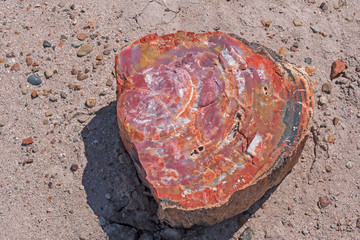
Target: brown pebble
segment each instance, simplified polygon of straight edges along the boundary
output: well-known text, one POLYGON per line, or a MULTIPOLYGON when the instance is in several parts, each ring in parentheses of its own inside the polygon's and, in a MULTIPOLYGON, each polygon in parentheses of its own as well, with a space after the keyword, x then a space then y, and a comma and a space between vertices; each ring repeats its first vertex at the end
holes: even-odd
POLYGON ((33 163, 33 159, 28 159, 24 161, 24 164, 29 164, 33 163))
POLYGON ((297 50, 298 49, 294 46, 291 46, 290 49, 291 52, 296 52, 297 50))
POLYGON ((77 78, 79 81, 85 80, 87 77, 88 79, 88 75, 84 74, 82 71, 78 71, 77 78))
POLYGON ((39 94, 37 90, 33 90, 31 94, 31 96, 33 99, 38 97, 39 95, 39 94))
POLYGON ((86 102, 86 106, 90 108, 95 107, 96 103, 96 98, 94 97, 90 97, 88 98, 87 98, 86 102))
POLYGON ((73 68, 71 71, 72 76, 73 75, 77 75, 78 73, 78 71, 77 70, 73 68))
POLYGON ((33 138, 31 137, 29 137, 22 140, 22 145, 28 145, 33 143, 33 138))
POLYGON ((332 167, 330 165, 326 165, 325 168, 325 169, 327 172, 331 172, 332 171, 332 167))
POLYGON ((77 171, 79 167, 78 164, 72 164, 70 168, 71 171, 73 172, 77 171))
POLYGON ((32 58, 31 57, 27 57, 25 61, 26 61, 27 66, 31 66, 32 64, 32 58))
POLYGON ((327 197, 320 197, 318 203, 319 208, 324 208, 330 204, 331 203, 331 199, 327 197))
POLYGON ((271 23, 271 21, 267 20, 269 21, 261 20, 262 25, 265 27, 270 27, 271 23))
POLYGON ((111 87, 113 85, 113 81, 110 79, 109 78, 106 82, 106 86, 111 87))
POLYGON ((327 82, 323 84, 322 87, 322 92, 324 92, 328 94, 330 94, 332 90, 332 85, 329 83, 327 82))
POLYGON ((360 229, 360 218, 358 218, 356 222, 356 227, 360 229))
POLYGON ((294 19, 293 22, 294 25, 297 26, 302 26, 302 22, 297 19, 294 19))
POLYGON ((334 61, 331 67, 331 73, 330 78, 333 79, 337 77, 346 69, 346 65, 341 61, 340 60, 336 60, 335 63, 334 61))
POLYGON ((5 60, 5 58, 0 58, 0 64, 4 62, 5 60))
POLYGON ((48 125, 49 123, 49 121, 48 120, 44 120, 43 123, 43 125, 48 125))
POLYGON ((77 91, 81 90, 81 87, 78 85, 72 84, 68 84, 68 87, 73 90, 77 91))
POLYGON ((78 35, 77 33, 77 38, 81 41, 83 41, 90 36, 86 33, 79 33, 78 35))
POLYGON ((279 50, 279 55, 283 56, 284 57, 285 56, 286 48, 285 47, 281 47, 279 50))
POLYGON ((34 67, 39 66, 39 62, 33 62, 32 65, 34 67))
POLYGON ((300 184, 299 186, 299 183, 295 183, 295 188, 299 188, 300 184))
POLYGON ((53 115, 51 112, 46 112, 45 115, 47 117, 49 117, 53 115))
POLYGON ((338 124, 339 120, 339 118, 335 117, 333 119, 333 124, 334 126, 338 124))
POLYGON ((331 135, 329 136, 327 141, 330 143, 335 143, 336 137, 337 136, 331 135))
POLYGON ((19 71, 20 67, 21 66, 17 63, 16 63, 9 69, 12 71, 19 71))
POLYGON ((103 59, 103 55, 101 54, 97 56, 96 59, 98 61, 102 61, 103 59))

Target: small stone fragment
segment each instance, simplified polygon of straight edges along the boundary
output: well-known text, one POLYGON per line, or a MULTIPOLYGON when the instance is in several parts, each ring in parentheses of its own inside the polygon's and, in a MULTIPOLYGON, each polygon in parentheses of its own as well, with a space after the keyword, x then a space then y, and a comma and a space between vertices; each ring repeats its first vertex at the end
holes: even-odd
POLYGON ((77 70, 73 68, 71 71, 72 76, 73 75, 77 75, 78 73, 78 71, 77 70))
POLYGON ((312 69, 308 67, 305 67, 305 70, 309 76, 313 76, 315 73, 315 69, 312 69))
POLYGON ((330 165, 326 165, 325 168, 326 172, 331 172, 332 171, 332 167, 330 165))
POLYGON ((111 51, 107 49, 103 51, 103 55, 109 55, 111 51))
POLYGON ((93 49, 93 47, 89 45, 84 45, 82 46, 81 46, 77 54, 78 57, 82 57, 90 53, 93 49))
POLYGON ((98 61, 102 61, 103 59, 103 55, 101 54, 97 56, 96 59, 98 61))
POLYGON ((38 97, 39 95, 39 94, 37 90, 33 90, 31 94, 31 96, 33 99, 38 97))
POLYGON ((79 168, 78 164, 72 164, 70 168, 71 171, 74 172, 78 170, 79 168))
POLYGON ((88 98, 87 98, 86 102, 86 106, 90 108, 95 107, 96 103, 96 98, 94 97, 90 97, 88 98))
POLYGON ((356 221, 356 227, 360 229, 360 219, 359 217, 356 221))
POLYGON ((331 143, 335 143, 336 137, 337 136, 331 135, 328 137, 328 142, 331 143))
POLYGON ((1 121, 0 122, 0 127, 4 127, 5 126, 5 122, 1 121))
POLYGON ((324 2, 322 2, 319 7, 322 11, 324 11, 328 10, 328 7, 326 3, 324 2))
POLYGON ((326 97, 322 96, 319 98, 319 105, 321 106, 327 103, 327 101, 326 97))
POLYGON ((43 43, 43 47, 46 48, 50 48, 52 46, 50 42, 46 40, 44 40, 43 43))
POLYGON ((64 92, 60 92, 60 95, 62 99, 66 99, 67 98, 67 94, 64 92))
POLYGON ((77 36, 78 40, 83 41, 90 36, 86 33, 78 33, 77 36))
POLYGON ((29 164, 33 163, 33 159, 31 157, 30 159, 26 159, 23 163, 24 164, 29 164))
POLYGON ((310 26, 310 27, 313 32, 314 33, 318 33, 320 31, 318 26, 314 25, 315 26, 310 26))
POLYGON ((268 21, 261 20, 262 25, 265 27, 270 27, 271 23, 272 22, 268 20, 268 21))
POLYGON ((28 83, 32 84, 33 85, 40 85, 42 82, 42 80, 38 77, 35 75, 30 75, 27 79, 28 83))
POLYGON ((31 57, 27 57, 25 61, 27 65, 27 66, 31 66, 32 64, 32 58, 31 57))
POLYGON ((327 82, 323 84, 322 87, 322 92, 329 94, 331 93, 332 89, 332 85, 329 83, 327 82))
POLYGON ((44 73, 46 79, 48 79, 52 77, 54 73, 53 70, 49 69, 46 69, 44 73))
POLYGON ((33 138, 31 137, 29 137, 22 140, 22 145, 29 145, 33 143, 33 138))
POLYGON ((58 98, 57 100, 56 96, 50 96, 49 101, 52 102, 57 102, 58 98))
POLYGON ((250 227, 246 227, 242 234, 240 235, 239 240, 251 240, 252 238, 252 229, 250 227))
POLYGON ((78 71, 77 78, 79 81, 85 80, 87 77, 88 79, 88 75, 84 74, 82 71, 78 71))
POLYGON ((353 164, 352 161, 348 161, 346 164, 346 166, 348 169, 352 169, 353 168, 353 164))
POLYGON ((111 87, 113 85, 113 81, 110 79, 108 79, 106 83, 106 86, 111 87))
POLYGON ((284 57, 285 56, 286 48, 285 47, 281 47, 279 50, 279 55, 283 56, 284 57))
POLYGON ((74 42, 70 45, 74 48, 77 48, 81 46, 82 44, 82 42, 74 42))
POLYGON ((346 69, 346 65, 341 61, 339 60, 335 60, 337 61, 334 61, 331 67, 331 74, 330 76, 331 80, 337 77, 346 69))
POLYGON ((327 197, 320 197, 318 203, 319 208, 324 208, 330 204, 331 203, 331 199, 327 197))
POLYGON ((19 71, 20 70, 20 66, 19 63, 15 63, 10 69, 12 71, 19 71))
POLYGON ((312 63, 312 59, 309 57, 308 57, 304 59, 304 62, 308 64, 311 64, 312 63))
POLYGON ((333 120, 333 125, 336 126, 338 124, 339 120, 339 118, 338 117, 334 117, 333 120))
POLYGON ((293 22, 294 25, 297 26, 302 26, 302 22, 297 19, 294 19, 293 22))

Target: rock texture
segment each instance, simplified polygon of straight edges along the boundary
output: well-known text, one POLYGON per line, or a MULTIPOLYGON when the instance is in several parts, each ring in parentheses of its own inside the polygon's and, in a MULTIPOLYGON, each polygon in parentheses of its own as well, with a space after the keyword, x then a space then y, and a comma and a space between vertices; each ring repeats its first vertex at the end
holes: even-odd
POLYGON ((309 124, 312 118, 314 97, 313 88, 306 76, 300 71, 263 46, 249 43, 235 36, 231 36, 218 32, 212 32, 201 34, 179 31, 178 33, 161 36, 151 33, 123 49, 116 58, 117 88, 118 103, 117 110, 120 133, 126 148, 133 160, 142 180, 151 190, 159 205, 158 217, 171 225, 189 227, 196 224, 212 225, 246 210, 270 188, 278 184, 297 162, 309 133, 309 124))

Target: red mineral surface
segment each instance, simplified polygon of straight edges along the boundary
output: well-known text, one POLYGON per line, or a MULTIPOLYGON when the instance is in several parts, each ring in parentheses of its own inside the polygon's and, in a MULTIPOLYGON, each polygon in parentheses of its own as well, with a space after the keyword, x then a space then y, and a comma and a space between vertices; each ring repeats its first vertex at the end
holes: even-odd
POLYGON ((156 34, 150 34, 124 48, 116 57, 117 89, 117 111, 120 134, 127 150, 132 158, 144 184, 150 188, 159 205, 158 212, 159 218, 174 226, 190 227, 195 224, 211 225, 245 211, 270 188, 278 184, 297 162, 309 133, 309 126, 313 112, 313 88, 306 76, 299 70, 265 47, 219 32, 211 32, 200 34, 180 31, 174 34, 168 34, 160 37, 156 34))

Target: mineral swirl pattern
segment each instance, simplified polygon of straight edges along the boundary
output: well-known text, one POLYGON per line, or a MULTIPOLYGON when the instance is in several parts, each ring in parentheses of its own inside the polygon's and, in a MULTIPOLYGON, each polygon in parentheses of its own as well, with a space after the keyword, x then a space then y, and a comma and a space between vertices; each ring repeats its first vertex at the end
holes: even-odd
POLYGON ((200 34, 180 31, 174 34, 168 34, 160 37, 156 34, 150 34, 122 49, 116 58, 117 92, 118 101, 117 110, 120 133, 127 150, 131 156, 143 181, 151 190, 159 205, 158 216, 174 226, 183 226, 187 227, 197 224, 211 225, 244 211, 264 194, 267 190, 281 181, 297 161, 309 132, 309 126, 313 112, 313 88, 306 76, 299 70, 261 45, 248 43, 242 39, 219 32, 212 32, 200 34))

